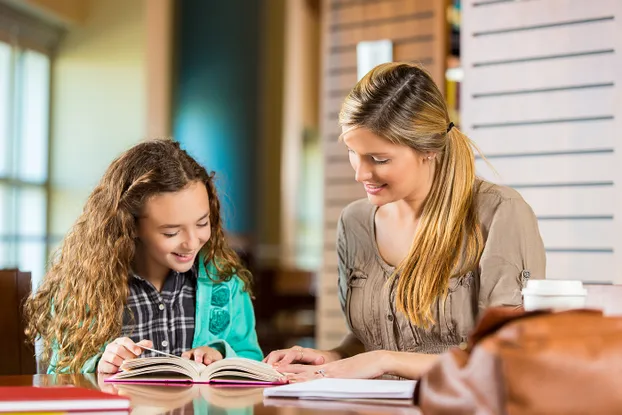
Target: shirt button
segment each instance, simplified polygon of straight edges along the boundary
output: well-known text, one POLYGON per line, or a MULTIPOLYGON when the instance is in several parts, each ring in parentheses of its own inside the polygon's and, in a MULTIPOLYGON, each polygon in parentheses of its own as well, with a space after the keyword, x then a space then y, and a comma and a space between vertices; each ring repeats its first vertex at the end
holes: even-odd
POLYGON ((163 347, 167 347, 169 343, 167 343, 169 342, 165 340, 164 341, 163 340, 161 344, 163 347))
POLYGON ((387 319, 392 322, 394 319, 393 315, 389 315, 388 314, 387 319))
POLYGON ((165 306, 163 304, 159 304, 158 308, 160 309, 158 310, 164 310, 165 306))

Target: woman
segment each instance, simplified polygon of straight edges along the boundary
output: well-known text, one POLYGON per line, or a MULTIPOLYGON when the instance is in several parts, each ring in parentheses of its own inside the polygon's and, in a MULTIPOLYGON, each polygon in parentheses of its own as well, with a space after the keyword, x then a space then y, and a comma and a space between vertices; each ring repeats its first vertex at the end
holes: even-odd
POLYGON ((157 140, 141 143, 128 150, 112 163, 88 199, 83 212, 65 239, 58 255, 42 284, 25 305, 29 336, 33 342, 41 338, 45 361, 50 360, 48 372, 115 373, 123 361, 143 354, 144 347, 153 348, 207 364, 224 357, 239 356, 260 360, 263 356, 257 342, 253 309, 249 295, 251 275, 240 263, 237 256, 226 244, 213 177, 173 141, 157 140))
POLYGON ((345 100, 340 114, 341 138, 347 147, 356 180, 364 186, 369 198, 354 202, 344 209, 339 220, 337 237, 340 299, 351 332, 337 348, 327 351, 295 348, 273 352, 264 360, 291 374, 291 381, 296 381, 325 376, 334 377, 372 378, 387 375, 416 379, 434 363, 438 354, 464 342, 482 311, 491 306, 517 306, 521 304, 521 289, 528 278, 545 278, 545 253, 534 213, 517 192, 476 178, 472 142, 450 122, 444 98, 430 76, 417 66, 405 63, 387 63, 374 68, 354 88, 345 100))

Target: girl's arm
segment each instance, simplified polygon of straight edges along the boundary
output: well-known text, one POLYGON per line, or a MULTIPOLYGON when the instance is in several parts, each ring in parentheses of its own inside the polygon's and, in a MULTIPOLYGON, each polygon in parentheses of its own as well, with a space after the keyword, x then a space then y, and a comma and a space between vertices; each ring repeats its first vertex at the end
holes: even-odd
POLYGON ((263 354, 259 346, 255 329, 255 319, 253 306, 248 292, 243 291, 241 281, 236 276, 232 285, 233 292, 230 305, 231 315, 231 328, 225 338, 211 342, 208 346, 220 351, 224 358, 231 357, 243 357, 259 361, 263 359, 263 354))
MULTIPOLYGON (((56 364, 58 360, 58 348, 56 344, 54 344, 49 364, 47 370, 47 374, 65 374, 70 373, 67 368, 62 369, 59 371, 57 371, 56 364)), ((81 374, 95 373, 97 368, 98 363, 101 358, 103 351, 88 359, 81 368, 80 371, 81 374)))

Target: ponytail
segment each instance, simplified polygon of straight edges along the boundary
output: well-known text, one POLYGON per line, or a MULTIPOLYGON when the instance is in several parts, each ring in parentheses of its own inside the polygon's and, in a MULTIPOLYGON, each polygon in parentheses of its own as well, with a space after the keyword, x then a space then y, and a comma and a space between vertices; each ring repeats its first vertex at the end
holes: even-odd
POLYGON ((475 163, 471 140, 454 126, 447 134, 447 142, 444 153, 437 156, 437 168, 431 190, 426 200, 416 235, 408 255, 397 268, 396 273, 401 276, 398 280, 396 297, 398 310, 407 314, 412 322, 421 326, 427 326, 434 322, 432 315, 432 307, 437 299, 446 295, 449 279, 474 269, 478 264, 484 244, 474 205, 475 163))

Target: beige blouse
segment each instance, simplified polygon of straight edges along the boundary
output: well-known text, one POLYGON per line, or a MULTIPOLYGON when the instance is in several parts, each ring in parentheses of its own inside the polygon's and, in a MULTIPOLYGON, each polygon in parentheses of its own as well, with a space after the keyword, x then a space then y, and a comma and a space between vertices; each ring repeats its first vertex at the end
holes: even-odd
POLYGON ((396 268, 387 264, 381 257, 376 243, 374 218, 377 208, 364 199, 352 203, 344 209, 339 220, 337 241, 339 273, 339 291, 341 304, 351 332, 338 349, 344 356, 350 356, 362 351, 380 350, 405 351, 433 354, 445 352, 449 347, 464 343, 482 311, 491 306, 516 306, 522 304, 521 289, 529 278, 545 279, 545 251, 534 213, 518 192, 510 188, 478 181, 475 199, 485 245, 477 271, 450 280, 448 296, 442 308, 439 300, 432 311, 437 324, 427 329, 413 325, 404 314, 397 312, 395 300, 395 279, 390 278, 396 268))

